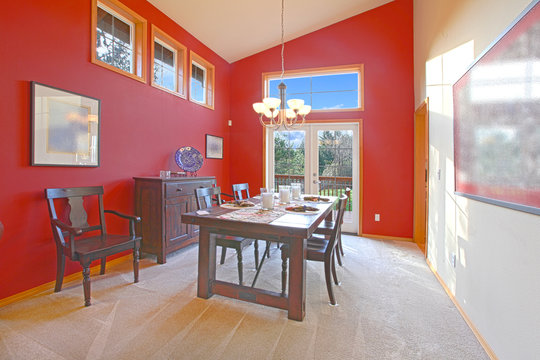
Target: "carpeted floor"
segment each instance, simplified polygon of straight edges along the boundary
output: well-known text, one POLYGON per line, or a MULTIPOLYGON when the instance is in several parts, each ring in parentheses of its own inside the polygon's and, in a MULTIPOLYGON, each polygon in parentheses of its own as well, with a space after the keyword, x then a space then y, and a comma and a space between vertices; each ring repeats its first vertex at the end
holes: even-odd
MULTIPOLYGON (((110 267, 105 275, 92 277, 92 306, 84 308, 82 286, 79 281, 65 284, 61 293, 46 292, 0 308, 0 359, 460 359, 489 359, 475 337, 427 266, 422 254, 413 243, 376 240, 344 235, 345 259, 337 273, 343 285, 334 288, 339 307, 329 307, 322 263, 308 262, 306 319, 302 322, 288 320, 286 311, 217 296, 207 300, 196 298, 197 245, 181 250, 167 258, 167 264, 159 265, 149 255, 141 260, 140 282, 134 285, 130 260, 110 267)), ((281 264, 279 250, 273 245, 270 258, 264 265, 256 287, 279 291, 281 264)), ((237 282, 236 255, 229 249, 226 263, 218 266, 217 278, 237 282)), ((244 251, 244 274, 247 283, 254 277, 253 246, 244 251)))

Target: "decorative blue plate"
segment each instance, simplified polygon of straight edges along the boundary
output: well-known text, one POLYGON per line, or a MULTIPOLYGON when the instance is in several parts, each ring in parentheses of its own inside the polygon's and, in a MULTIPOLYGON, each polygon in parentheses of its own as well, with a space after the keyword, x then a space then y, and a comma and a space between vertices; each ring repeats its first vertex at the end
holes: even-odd
POLYGON ((196 172, 202 167, 203 163, 203 157, 200 152, 196 149, 192 147, 186 146, 188 147, 182 147, 177 150, 175 154, 175 160, 178 166, 182 169, 187 172, 196 172))

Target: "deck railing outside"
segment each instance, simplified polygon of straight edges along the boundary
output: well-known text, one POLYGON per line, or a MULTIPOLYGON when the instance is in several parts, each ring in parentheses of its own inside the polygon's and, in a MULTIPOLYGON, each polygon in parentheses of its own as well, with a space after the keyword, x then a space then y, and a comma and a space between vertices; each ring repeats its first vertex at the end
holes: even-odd
MULTIPOLYGON (((347 187, 353 191, 352 182, 352 177, 324 176, 319 176, 319 195, 338 196, 345 193, 347 187)), ((289 185, 292 183, 298 183, 302 184, 302 192, 305 188, 304 179, 304 175, 275 175, 274 186, 277 192, 279 185, 289 185)), ((352 211, 352 195, 347 204, 347 211, 352 211)))

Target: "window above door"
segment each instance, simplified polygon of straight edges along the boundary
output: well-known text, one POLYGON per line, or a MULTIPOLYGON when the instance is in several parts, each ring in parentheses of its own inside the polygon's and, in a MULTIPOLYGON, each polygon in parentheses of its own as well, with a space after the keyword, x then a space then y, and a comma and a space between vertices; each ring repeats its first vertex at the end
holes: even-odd
MULTIPOLYGON (((283 81, 287 87, 286 92, 286 99, 303 99, 305 104, 312 106, 312 111, 318 112, 352 111, 359 111, 364 110, 363 101, 363 64, 346 66, 288 71, 283 75, 283 81)), ((278 86, 281 81, 281 72, 263 73, 263 84, 265 93, 264 97, 274 97, 279 98, 279 93, 278 86)))

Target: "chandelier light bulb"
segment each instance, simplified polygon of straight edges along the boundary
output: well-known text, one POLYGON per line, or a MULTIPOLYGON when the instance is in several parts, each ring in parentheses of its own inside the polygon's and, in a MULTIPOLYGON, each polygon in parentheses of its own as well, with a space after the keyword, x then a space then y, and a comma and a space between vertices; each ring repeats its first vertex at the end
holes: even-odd
POLYGON ((298 111, 298 114, 302 116, 304 116, 310 113, 311 109, 311 106, 309 105, 302 105, 298 111))
POLYGON ((263 103, 270 109, 277 109, 281 103, 281 100, 277 98, 268 97, 263 99, 263 103))
POLYGON ((287 104, 292 110, 297 111, 304 105, 304 100, 300 99, 291 99, 287 101, 287 104))
POLYGON ((253 108, 257 114, 258 112, 259 116, 260 114, 264 114, 268 109, 266 105, 264 103, 260 102, 253 104, 253 108))

